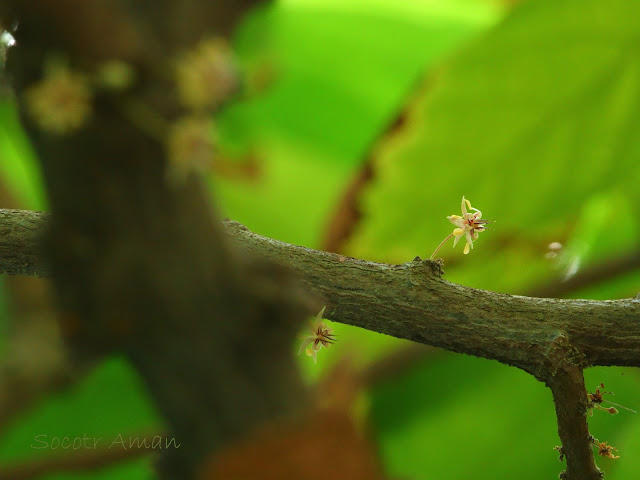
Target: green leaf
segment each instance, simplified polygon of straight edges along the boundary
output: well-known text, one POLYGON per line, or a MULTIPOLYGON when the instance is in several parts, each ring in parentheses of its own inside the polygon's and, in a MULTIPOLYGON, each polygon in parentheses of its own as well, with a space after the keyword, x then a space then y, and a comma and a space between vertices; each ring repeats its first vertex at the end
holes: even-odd
POLYGON ((259 233, 308 246, 317 246, 328 219, 347 183, 372 143, 400 109, 419 78, 428 67, 495 22, 500 10, 485 3, 453 0, 430 2, 358 2, 285 1, 274 4, 273 8, 256 12, 237 33, 234 43, 244 59, 260 57, 255 46, 257 37, 274 59, 275 81, 261 96, 232 105, 217 117, 222 138, 233 144, 242 144, 258 153, 262 173, 253 183, 220 177, 216 178, 216 196, 223 214, 244 223, 259 233))
MULTIPOLYGON (((60 447, 54 449, 53 437, 74 439, 80 437, 102 438, 98 446, 109 447, 119 434, 128 441, 128 437, 149 433, 153 428, 161 429, 161 421, 139 378, 129 365, 120 358, 113 358, 103 363, 85 379, 65 392, 50 396, 47 400, 7 429, 0 440, 0 459, 6 463, 58 454, 69 453, 60 447), (48 435, 39 439, 46 442, 49 448, 39 449, 32 447, 44 445, 34 438, 38 435, 48 435)), ((47 480, 108 478, 128 478, 141 480, 150 478, 148 458, 116 466, 98 474, 90 473, 71 477, 67 474, 48 476, 47 480)), ((121 448, 120 444, 114 444, 113 448, 121 448)))
POLYGON ((20 123, 14 103, 6 99, 0 99, 0 178, 15 197, 20 205, 24 208, 36 210, 43 210, 47 207, 40 173, 35 155, 20 123))
MULTIPOLYGON (((495 29, 455 57, 433 77, 413 110, 407 129, 382 148, 376 167, 376 179, 361 199, 365 217, 351 243, 350 253, 361 257, 405 262, 416 255, 427 256, 452 229, 444 216, 459 213, 460 198, 464 195, 494 223, 480 238, 471 254, 459 261, 465 265, 452 278, 487 288, 520 291, 533 281, 546 278, 552 273, 543 255, 547 242, 569 238, 583 207, 593 195, 620 195, 624 204, 637 205, 640 176, 640 144, 634 135, 640 128, 639 90, 640 68, 635 49, 640 20, 640 4, 626 0, 613 4, 603 0, 525 1, 495 29)), ((633 226, 607 230, 604 236, 625 236, 628 245, 637 241, 637 207, 633 216, 624 219, 633 226)), ((441 252, 444 258, 461 257, 461 245, 456 252, 446 245, 441 252)))
POLYGON ((553 478, 562 469, 552 448, 558 441, 551 395, 545 387, 523 372, 492 361, 459 355, 444 354, 439 357, 425 361, 404 375, 398 375, 395 381, 375 388, 372 395, 372 414, 383 459, 391 477, 416 479, 441 478, 446 480, 513 478, 553 478), (519 462, 529 462, 525 470, 519 462))

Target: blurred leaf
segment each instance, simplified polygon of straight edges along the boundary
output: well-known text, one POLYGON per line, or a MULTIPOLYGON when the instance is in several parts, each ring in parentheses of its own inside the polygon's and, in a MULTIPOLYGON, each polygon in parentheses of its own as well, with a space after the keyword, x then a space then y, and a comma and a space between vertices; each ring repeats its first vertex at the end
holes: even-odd
MULTIPOLYGON (((408 94, 427 68, 496 21, 501 11, 488 3, 464 0, 389 2, 319 2, 295 0, 278 2, 273 8, 255 12, 238 31, 234 43, 245 63, 257 56, 262 62, 265 57, 255 52, 261 44, 274 61, 275 81, 261 96, 229 106, 217 119, 222 136, 231 150, 254 149, 260 162, 260 176, 252 182, 243 182, 219 176, 214 177, 215 197, 223 215, 239 221, 258 233, 299 245, 317 246, 327 222, 355 168, 362 162, 366 150, 404 103, 408 94)), ((305 355, 299 358, 307 379, 314 379, 348 350, 367 363, 382 352, 401 346, 406 342, 349 326, 332 325, 341 340, 332 350, 323 353, 316 366, 305 355)))
POLYGON ((581 298, 607 300, 608 299, 628 298, 640 294, 640 269, 633 272, 611 279, 604 283, 597 284, 574 293, 570 298, 581 298))
MULTIPOLYGON (((501 10, 487 2, 463 0, 388 2, 384 1, 322 2, 296 0, 278 2, 274 8, 256 12, 237 33, 234 44, 245 61, 264 57, 255 53, 256 45, 263 45, 274 62, 275 82, 259 97, 232 105, 217 118, 221 134, 232 147, 254 148, 260 161, 261 175, 253 182, 242 182, 218 176, 214 180, 216 199, 223 214, 241 222, 258 233, 296 244, 317 247, 327 222, 354 171, 362 161, 369 146, 403 105, 418 80, 430 66, 497 21, 501 10)), ((303 355, 300 359, 306 378, 315 378, 348 350, 364 362, 406 342, 345 325, 333 325, 341 341, 332 349, 324 353, 316 366, 303 355)))
POLYGON ((149 457, 127 462, 121 462, 112 466, 107 467, 96 470, 83 473, 73 472, 62 473, 33 477, 39 480, 118 480, 122 479, 133 480, 156 480, 157 478, 153 470, 149 457))
POLYGON ((0 99, 0 178, 20 204, 27 208, 35 210, 44 210, 46 206, 44 191, 36 158, 28 140, 21 126, 14 104, 6 99, 0 99))
POLYGON ((217 118, 222 138, 230 149, 253 149, 260 160, 263 174, 253 183, 233 181, 220 176, 216 177, 216 197, 221 204, 223 214, 244 223, 259 233, 306 246, 316 246, 329 215, 351 174, 361 161, 370 144, 396 112, 427 67, 497 20, 498 9, 485 2, 444 0, 435 2, 403 2, 396 7, 386 2, 334 2, 327 6, 323 2, 285 1, 255 13, 237 33, 234 43, 245 62, 255 57, 265 58, 256 52, 262 45, 274 60, 275 81, 261 96, 229 106, 217 118))
MULTIPOLYGON (((0 460, 7 463, 20 459, 36 458, 41 455, 64 453, 61 449, 34 449, 32 445, 43 445, 35 441, 36 435, 48 435, 40 438, 52 445, 52 437, 88 437, 103 438, 102 445, 110 445, 119 433, 125 438, 138 432, 145 433, 155 427, 160 429, 160 420, 136 374, 126 362, 114 358, 101 365, 91 375, 69 391, 55 395, 7 430, 0 439, 0 460)), ((61 474, 43 478, 43 480, 88 479, 100 478, 106 480, 111 478, 150 479, 149 459, 140 459, 98 473, 76 474, 61 474)))
MULTIPOLYGON (((605 471, 607 479, 619 480, 637 477, 640 467, 640 456, 636 455, 640 428, 640 416, 619 408, 619 414, 611 415, 605 412, 594 412, 594 416, 588 418, 590 433, 601 441, 606 441, 619 449, 620 458, 615 462, 605 458, 597 457, 596 460, 600 468, 605 471)), ((599 383, 604 383, 606 391, 613 391, 616 395, 606 395, 605 398, 635 410, 640 410, 640 377, 637 369, 616 367, 598 367, 585 370, 585 379, 587 390, 593 392, 599 383)))
MULTIPOLYGON (((605 193, 593 195, 588 199, 578 215, 575 229, 558 257, 556 266, 563 277, 567 279, 578 273, 582 265, 606 261, 610 257, 638 248, 637 240, 640 236, 639 231, 640 222, 626 221, 624 230, 620 230, 620 221, 624 218, 630 219, 634 218, 633 207, 630 202, 630 197, 619 190, 605 193)), ((625 298, 635 295, 638 289, 637 282, 633 281, 640 275, 639 271, 619 278, 615 278, 588 290, 576 293, 590 298, 625 298)))
POLYGON ((221 122, 239 115, 248 116, 255 122, 252 128, 261 133, 266 128, 270 135, 287 138, 336 157, 334 161, 359 162, 364 149, 402 102, 429 65, 457 47, 473 35, 495 22, 498 10, 487 4, 475 2, 475 15, 469 15, 469 2, 449 1, 432 2, 407 2, 402 9, 388 9, 383 2, 342 2, 331 5, 299 1, 281 2, 246 24, 251 29, 240 29, 236 41, 241 54, 249 55, 248 41, 263 31, 278 70, 276 83, 264 96, 246 103, 235 105, 222 114, 221 122), (392 16, 388 10, 396 10, 392 16))
MULTIPOLYGON (((485 288, 521 292, 531 281, 547 277, 552 273, 541 249, 550 241, 569 237, 591 195, 619 195, 625 203, 637 205, 640 149, 635 133, 640 127, 639 92, 640 68, 634 48, 640 21, 640 6, 634 2, 618 2, 614 5, 603 0, 570 0, 563 2, 540 0, 523 3, 501 24, 440 70, 416 105, 408 129, 383 148, 376 170, 376 178, 361 200, 366 217, 351 242, 351 253, 366 258, 401 261, 429 254, 451 230, 444 216, 456 213, 463 194, 496 224, 477 241, 476 247, 450 279, 485 288)), ((621 238, 614 248, 637 244, 637 208, 628 228, 603 231, 600 236, 621 238)), ((448 246, 442 250, 442 256, 462 255, 448 246)))
MULTIPOLYGON (((609 462, 604 466, 605 460, 600 462, 603 468, 607 473, 607 480, 624 480, 637 477, 640 467, 640 458, 637 454, 640 448, 640 419, 638 415, 632 416, 628 415, 624 417, 616 418, 617 421, 626 425, 625 429, 619 432, 605 436, 605 434, 600 434, 599 439, 609 440, 609 442, 618 448, 620 457, 617 462, 609 462)), ((639 378, 635 374, 634 382, 638 383, 639 378)), ((637 401, 637 392, 634 397, 637 401)))
MULTIPOLYGON (((521 293, 533 282, 558 276, 556 265, 545 258, 546 246, 554 240, 565 244, 567 258, 579 257, 587 264, 638 247, 637 211, 640 145, 633 134, 640 126, 638 103, 638 68, 634 48, 640 9, 634 2, 620 2, 614 5, 597 0, 557 2, 541 0, 525 3, 492 32, 452 60, 448 66, 440 70, 412 112, 408 128, 381 150, 374 181, 361 200, 366 216, 351 243, 351 253, 361 257, 398 262, 429 254, 452 229, 445 216, 458 213, 461 196, 465 195, 495 223, 479 239, 473 252, 464 258, 460 249, 443 248, 448 279, 468 285, 521 293)), ((372 392, 372 409, 384 458, 391 474, 411 478, 551 478, 564 468, 551 449, 558 441, 551 394, 524 373, 484 360, 452 355, 447 361, 424 364, 372 392)), ((637 415, 595 416, 590 421, 591 433, 626 452, 633 443, 628 432, 637 430, 637 415)), ((640 383, 623 369, 589 369, 587 377, 588 387, 601 381, 617 393, 616 400, 640 398, 640 383)), ((615 478, 632 478, 640 467, 631 454, 624 466, 599 458, 601 467, 615 478)), ((589 295, 615 295, 637 286, 638 273, 593 289, 589 295)))

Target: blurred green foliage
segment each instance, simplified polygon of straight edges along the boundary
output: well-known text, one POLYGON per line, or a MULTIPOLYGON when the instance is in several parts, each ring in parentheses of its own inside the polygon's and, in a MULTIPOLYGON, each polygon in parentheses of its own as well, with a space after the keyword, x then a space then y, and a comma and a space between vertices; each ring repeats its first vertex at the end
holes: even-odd
POLYGON ((25 208, 36 210, 44 210, 46 203, 44 199, 45 195, 34 153, 31 148, 27 138, 20 126, 20 122, 13 102, 9 99, 0 97, 0 177, 3 181, 3 185, 17 201, 25 208))
MULTIPOLYGON (((253 180, 214 174, 211 182, 220 211, 264 235, 316 248, 343 192, 375 141, 410 99, 414 99, 406 127, 376 150, 375 176, 359 198, 363 215, 347 248, 349 255, 395 263, 428 256, 452 228, 445 215, 458 214, 463 194, 495 224, 481 236, 470 255, 462 257, 462 246, 442 248, 448 279, 468 286, 521 294, 536 285, 568 278, 583 268, 639 247, 640 72, 636 58, 640 5, 630 0, 611 3, 604 0, 527 0, 506 15, 498 6, 483 0, 383 1, 287 0, 253 13, 238 30, 234 43, 247 70, 266 60, 275 72, 275 81, 259 95, 228 107, 217 119, 224 153, 240 164, 244 155, 255 155, 260 170, 253 180), (564 244, 554 259, 546 255, 551 241, 564 244)), ((555 478, 562 468, 552 447, 559 443, 550 391, 524 373, 492 361, 445 353, 418 363, 368 391, 371 418, 383 459, 391 477, 413 479, 555 478)), ((34 454, 29 448, 35 434, 108 434, 157 427, 159 420, 137 379, 124 363, 114 358, 70 392, 57 396, 14 425, 0 440, 0 459, 21 458, 34 454)), ((0 102, 0 178, 26 208, 45 208, 44 194, 33 157, 10 101, 0 102)), ((597 459, 611 480, 635 478, 640 470, 640 420, 624 410, 615 417, 599 411, 589 420, 592 434, 620 448, 620 460, 597 459)), ((305 357, 299 360, 310 382, 347 352, 355 354, 360 365, 369 363, 406 342, 341 325, 334 325, 341 340, 334 348, 320 353, 317 367, 305 357)), ((640 378, 634 369, 594 368, 585 372, 589 389, 602 382, 616 393, 615 401, 639 409, 640 378)), ((637 294, 640 274, 636 271, 574 294, 584 298, 620 298, 637 294)), ((111 478, 150 479, 149 461, 143 460, 95 475, 60 475, 48 479, 111 478)))

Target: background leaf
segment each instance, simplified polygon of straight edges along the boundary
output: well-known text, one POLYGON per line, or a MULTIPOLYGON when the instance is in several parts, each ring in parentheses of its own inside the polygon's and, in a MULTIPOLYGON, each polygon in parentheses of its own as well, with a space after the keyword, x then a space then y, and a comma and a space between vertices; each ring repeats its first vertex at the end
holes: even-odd
MULTIPOLYGON (((600 242, 611 242, 615 237, 615 249, 630 248, 638 244, 637 229, 638 171, 639 145, 634 134, 638 129, 638 67, 633 48, 638 28, 638 6, 633 2, 618 2, 614 9, 601 0, 557 2, 540 0, 525 2, 489 34, 460 53, 437 72, 415 107, 407 130, 382 150, 376 165, 376 177, 361 200, 365 218, 351 242, 350 253, 368 258, 401 262, 430 252, 450 230, 444 216, 457 213, 459 200, 464 195, 490 219, 495 220, 494 231, 483 234, 477 245, 483 249, 483 269, 478 269, 479 251, 464 260, 464 268, 448 271, 450 280, 497 290, 520 292, 527 285, 551 276, 544 254, 546 244, 557 239, 563 243, 576 232, 578 219, 591 218, 585 208, 592 196, 608 197, 630 215, 623 233, 608 228, 597 235, 600 242)), ((612 208, 600 222, 608 227, 621 216, 612 208)), ((441 255, 450 256, 448 247, 441 255)))

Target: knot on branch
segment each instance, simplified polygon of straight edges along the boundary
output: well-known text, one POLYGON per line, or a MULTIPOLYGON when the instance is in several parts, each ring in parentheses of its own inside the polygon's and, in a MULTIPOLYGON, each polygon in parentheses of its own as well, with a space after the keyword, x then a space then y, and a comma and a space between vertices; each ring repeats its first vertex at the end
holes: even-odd
POLYGON ((445 273, 443 267, 444 267, 444 263, 442 259, 431 260, 429 259, 422 260, 418 255, 410 262, 406 264, 411 271, 414 272, 423 273, 428 275, 433 276, 441 277, 445 273))
POLYGON ((542 367, 543 371, 536 373, 536 376, 539 380, 544 381, 557 375, 560 370, 564 370, 568 368, 578 368, 581 370, 589 366, 585 355, 576 347, 571 344, 570 339, 567 333, 563 331, 559 331, 554 333, 548 348, 546 352, 544 365, 542 367))

